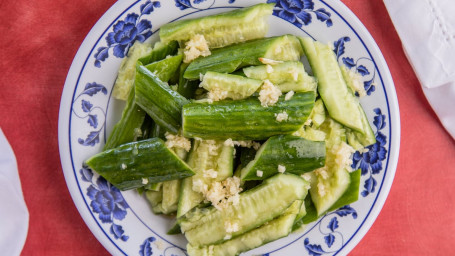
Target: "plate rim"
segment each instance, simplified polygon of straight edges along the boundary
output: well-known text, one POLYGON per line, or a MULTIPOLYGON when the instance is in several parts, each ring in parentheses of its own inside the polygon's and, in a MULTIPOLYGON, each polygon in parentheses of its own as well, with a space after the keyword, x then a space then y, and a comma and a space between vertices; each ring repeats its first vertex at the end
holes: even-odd
MULTIPOLYGON (((64 115, 71 112, 72 106, 65 106, 65 99, 73 99, 76 86, 79 82, 80 75, 88 60, 84 56, 91 56, 91 53, 101 39, 101 35, 93 46, 92 43, 100 31, 104 31, 102 35, 126 12, 142 0, 135 1, 117 1, 101 16, 84 39, 73 59, 66 78, 60 103, 58 126, 58 135, 60 159, 66 183, 74 204, 85 223, 101 244, 112 254, 125 253, 106 233, 97 221, 84 198, 79 183, 73 174, 76 175, 76 169, 71 156, 70 132, 70 115, 64 115), (72 172, 65 171, 68 165, 72 167, 72 172), (113 21, 109 22, 114 16, 118 16, 113 21), (74 180, 78 185, 75 190, 74 180), (105 243, 106 237, 110 242, 105 243), (111 25, 105 27, 106 23, 111 25), (80 202, 81 198, 84 203, 80 202)), ((395 86, 385 58, 375 40, 357 16, 341 1, 325 0, 319 0, 338 15, 351 29, 361 42, 372 59, 381 79, 387 103, 389 124, 390 124, 389 153, 382 183, 377 195, 366 217, 350 238, 334 255, 341 253, 348 253, 360 242, 376 220, 384 205, 390 191, 396 171, 399 155, 401 132, 401 127, 398 102, 395 86), (353 22, 356 29, 346 20, 346 16, 353 22), (343 15, 339 13, 341 7, 343 15), (362 34, 361 38, 357 30, 362 34)))

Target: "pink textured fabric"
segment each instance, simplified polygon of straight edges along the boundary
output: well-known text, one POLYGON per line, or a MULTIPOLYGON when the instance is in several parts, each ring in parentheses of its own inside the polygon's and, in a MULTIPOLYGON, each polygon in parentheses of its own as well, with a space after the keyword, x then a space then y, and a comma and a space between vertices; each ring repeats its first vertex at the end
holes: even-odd
MULTIPOLYGON (((16 154, 24 195, 30 214, 30 223, 28 236, 22 255, 109 255, 91 233, 79 215, 68 192, 61 168, 58 150, 57 131, 58 112, 61 93, 68 70, 76 52, 89 30, 101 16, 115 1, 111 0, 100 1, 84 0, 71 1, 53 0, 39 0, 34 1, 18 0, 14 1, 0 1, 0 124, 16 154)), ((441 125, 422 93, 420 85, 402 50, 401 44, 382 1, 378 0, 365 1, 343 0, 345 4, 360 18, 378 44, 390 68, 396 86, 400 107, 402 126, 401 152, 394 184, 383 209, 373 226, 356 248, 350 255, 455 255, 455 248, 451 242, 455 236, 455 143, 441 125)))

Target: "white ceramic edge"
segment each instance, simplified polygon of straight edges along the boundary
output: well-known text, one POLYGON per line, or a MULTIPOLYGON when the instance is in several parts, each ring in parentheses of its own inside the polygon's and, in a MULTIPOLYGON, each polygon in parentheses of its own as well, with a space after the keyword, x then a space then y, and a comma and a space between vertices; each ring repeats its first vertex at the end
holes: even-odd
MULTIPOLYGON (((58 136, 59 150, 62 167, 63 170, 69 166, 73 166, 70 155, 69 138, 69 119, 70 115, 66 115, 71 110, 71 105, 66 106, 62 104, 65 98, 71 100, 75 89, 71 86, 77 82, 79 72, 74 72, 82 69, 83 65, 93 46, 92 42, 98 40, 95 31, 103 30, 110 25, 111 13, 115 13, 120 12, 133 1, 117 1, 102 15, 91 29, 83 41, 74 57, 67 76, 64 86, 60 103, 58 126, 58 136)), ((121 255, 120 251, 114 244, 107 241, 104 232, 99 227, 88 208, 83 202, 85 202, 83 197, 80 192, 72 170, 68 171, 63 171, 69 192, 77 209, 85 223, 101 245, 112 255, 121 255)))
POLYGON ((386 61, 379 47, 372 36, 360 20, 344 3, 339 0, 329 0, 330 4, 328 4, 338 10, 341 8, 347 11, 343 14, 349 15, 349 19, 356 22, 355 26, 359 28, 356 31, 365 36, 361 38, 364 42, 373 58, 382 78, 382 81, 386 90, 385 94, 388 100, 388 110, 395 109, 395 112, 389 111, 390 119, 391 120, 390 129, 391 138, 390 142, 390 152, 388 152, 388 165, 382 186, 375 203, 365 221, 363 224, 353 236, 352 240, 348 242, 344 248, 336 254, 347 255, 364 237, 376 220, 384 205, 390 191, 395 175, 398 162, 401 136, 401 128, 399 106, 394 83, 386 61))
MULTIPOLYGON (((392 78, 386 62, 378 46, 371 35, 362 23, 357 17, 345 4, 340 1, 328 1, 335 10, 344 9, 343 14, 349 15, 349 19, 355 21, 359 32, 367 37, 361 37, 367 45, 371 45, 370 52, 374 51, 378 55, 373 57, 378 68, 381 72, 383 83, 390 85, 387 89, 387 93, 389 109, 396 109, 396 112, 389 112, 391 123, 390 129, 391 133, 394 138, 390 142, 389 162, 387 169, 387 175, 384 179, 380 193, 378 196, 374 206, 362 226, 357 232, 352 239, 338 254, 348 254, 361 240, 372 226, 380 212, 386 200, 393 182, 398 161, 400 142, 400 123, 398 103, 396 92, 392 78)), ((67 166, 72 166, 68 142, 69 116, 61 114, 70 112, 70 106, 62 106, 63 99, 68 98, 72 99, 72 94, 74 91, 69 88, 70 84, 76 83, 77 79, 76 74, 73 70, 80 70, 84 64, 85 58, 90 51, 92 45, 88 43, 96 38, 93 31, 99 30, 105 28, 111 12, 114 12, 135 1, 117 1, 108 9, 92 28, 82 43, 73 60, 66 79, 61 99, 60 105, 58 127, 58 133, 59 149, 62 167, 67 166)), ((84 221, 94 235, 97 239, 111 254, 115 255, 119 253, 118 248, 111 243, 101 243, 101 240, 105 241, 105 234, 101 231, 85 205, 80 202, 85 202, 80 193, 76 192, 80 189, 75 186, 74 177, 71 172, 63 172, 70 193, 74 203, 84 221)))

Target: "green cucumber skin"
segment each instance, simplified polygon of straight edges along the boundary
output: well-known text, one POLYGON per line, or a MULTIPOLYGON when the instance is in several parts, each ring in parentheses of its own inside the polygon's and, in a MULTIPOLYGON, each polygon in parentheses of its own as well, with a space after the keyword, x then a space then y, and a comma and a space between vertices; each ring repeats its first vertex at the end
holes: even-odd
MULTIPOLYGON (((318 215, 317 210, 311 198, 310 192, 305 199, 305 206, 308 213, 301 219, 299 223, 308 224, 316 220, 327 212, 330 212, 338 209, 343 206, 348 205, 357 201, 359 196, 360 181, 361 175, 361 170, 359 169, 350 173, 350 178, 351 182, 347 190, 343 194, 324 214, 318 215)), ((297 229, 300 225, 296 222, 293 228, 293 230, 297 229)))
POLYGON ((180 227, 177 221, 176 221, 172 227, 168 230, 167 234, 170 235, 175 235, 182 234, 181 231, 180 227))
POLYGON ((164 82, 168 82, 177 72, 178 71, 183 59, 183 55, 179 53, 179 55, 174 56, 158 61, 149 64, 145 66, 148 70, 155 74, 158 78, 159 79, 164 82))
MULTIPOLYGON (((126 106, 123 111, 121 119, 114 127, 105 145, 103 150, 112 149, 122 144, 135 141, 140 135, 136 134, 135 129, 141 129, 142 137, 145 138, 144 135, 150 127, 149 122, 146 117, 146 112, 136 104, 135 94, 135 90, 131 90, 128 97, 126 106)), ((165 82, 168 81, 177 70, 182 60, 182 55, 178 55, 155 62, 146 66, 146 68, 156 75, 160 80, 165 82)), ((154 56, 158 58, 162 56, 154 56)))
POLYGON ((186 79, 195 80, 200 78, 200 74, 204 74, 208 71, 212 71, 220 73, 231 73, 240 68, 246 66, 263 64, 257 58, 271 58, 275 60, 298 60, 302 54, 303 51, 296 37, 291 35, 285 35, 283 36, 266 38, 249 41, 242 43, 233 45, 218 49, 213 50, 210 56, 198 58, 192 62, 190 64, 186 70, 184 76, 186 79), (281 48, 282 52, 279 54, 275 54, 277 48, 281 48), (282 53, 286 51, 286 55, 282 53))
POLYGON ((289 134, 299 129, 304 123, 308 117, 314 105, 315 96, 315 92, 306 92, 302 93, 297 93, 289 100, 285 101, 283 94, 275 105, 265 108, 256 97, 251 97, 243 100, 233 101, 228 100, 215 102, 213 104, 203 103, 190 103, 184 106, 182 111, 183 117, 182 127, 184 136, 195 138, 225 140, 229 138, 236 140, 257 140, 266 139, 274 135, 285 134, 289 134), (288 114, 288 121, 278 122, 275 115, 284 111, 288 114))
POLYGON ((138 65, 137 68, 135 85, 136 97, 136 102, 141 108, 145 110, 150 117, 152 117, 155 122, 170 132, 177 133, 181 126, 181 116, 182 106, 188 103, 187 99, 171 89, 167 84, 161 81, 158 77, 143 66, 138 65))
POLYGON ((359 112, 361 112, 361 116, 362 116, 361 120, 363 127, 363 133, 353 130, 351 130, 347 131, 348 135, 348 143, 351 144, 350 140, 351 140, 353 135, 355 141, 360 143, 363 147, 366 147, 375 143, 376 143, 376 138, 374 133, 363 109, 361 105, 359 103, 359 112))
POLYGON ((177 53, 178 47, 178 43, 175 41, 171 41, 170 43, 164 44, 160 42, 156 43, 152 51, 149 55, 142 57, 138 60, 142 65, 146 65, 151 63, 157 61, 164 59, 169 55, 173 55, 177 53))
POLYGON ((225 229, 225 221, 238 222, 239 230, 231 234, 233 238, 251 230, 279 216, 296 200, 303 200, 308 192, 308 183, 298 176, 291 174, 279 174, 266 180, 260 185, 252 189, 240 194, 239 204, 231 206, 221 211, 218 210, 213 207, 191 211, 181 218, 180 225, 185 234, 188 241, 194 246, 204 246, 223 242, 227 233, 225 229), (267 198, 267 203, 264 203, 264 198, 267 198))
POLYGON ((304 201, 305 206, 307 214, 300 219, 300 220, 295 222, 293 229, 295 230, 299 228, 300 228, 300 226, 304 224, 308 224, 312 222, 317 220, 319 217, 317 210, 312 200, 311 195, 309 192, 308 194, 304 201))
POLYGON ((196 247, 189 244, 187 245, 187 249, 189 256, 209 256, 213 255, 220 256, 227 256, 238 255, 241 253, 258 247, 286 236, 290 234, 292 226, 296 218, 298 208, 301 204, 300 200, 296 200, 282 215, 259 227, 237 237, 226 241, 220 244, 214 245, 209 250, 209 246, 200 247, 196 247), (214 251, 211 255, 210 251, 214 251))
POLYGON ((357 201, 359 196, 360 181, 361 175, 361 169, 356 170, 350 173, 350 180, 351 182, 348 188, 338 200, 329 208, 328 212, 333 211, 339 208, 357 201))
POLYGON ((242 180, 263 180, 278 173, 278 165, 284 166, 286 172, 298 175, 315 170, 316 169, 324 166, 326 153, 325 142, 321 141, 311 141, 300 137, 289 135, 280 135, 269 138, 262 146, 262 150, 260 149, 256 155, 254 160, 249 163, 242 171, 242 180), (261 177, 257 176, 257 171, 262 171, 263 175, 261 177))
POLYGON ((146 115, 145 111, 140 108, 136 103, 135 98, 135 90, 130 90, 126 105, 122 113, 121 119, 119 121, 114 127, 107 140, 104 146, 103 150, 106 150, 114 148, 122 144, 134 141, 138 135, 135 131, 137 129, 141 129, 143 123, 146 115))
MULTIPOLYGON (((220 27, 227 27, 228 30, 230 26, 238 26, 238 24, 247 24, 252 22, 256 19, 260 19, 264 16, 271 15, 275 4, 259 4, 254 6, 235 10, 219 14, 188 20, 181 20, 166 24, 161 26, 159 34, 160 34, 160 38, 164 43, 172 40, 176 40, 181 42, 186 41, 196 34, 200 34, 205 35, 211 31, 216 30, 220 27)), ((251 35, 242 33, 245 40, 253 39, 251 35)), ((252 35, 257 38, 265 36, 260 34, 261 35, 252 35)), ((209 40, 209 44, 212 49, 213 46, 209 40)), ((229 30, 224 32, 229 34, 229 30)), ((219 47, 216 43, 215 46, 219 47)))
POLYGON ((155 183, 164 181, 185 178, 195 174, 190 167, 176 156, 172 151, 167 148, 162 140, 158 138, 151 139, 124 144, 116 148, 101 152, 93 156, 86 161, 86 165, 98 173, 108 181, 121 190, 133 189, 145 186, 142 181, 143 178, 147 178, 149 183, 155 183))
POLYGON ((352 129, 363 133, 363 126, 361 122, 361 114, 358 109, 359 101, 348 87, 344 79, 340 68, 333 52, 330 47, 314 41, 310 38, 300 38, 302 44, 305 52, 315 76, 318 80, 318 91, 323 101, 330 116, 337 121, 346 126, 352 129))
POLYGON ((179 79, 178 83, 177 92, 183 96, 188 99, 194 99, 195 93, 197 88, 199 88, 199 80, 189 80, 184 78, 184 73, 189 64, 185 63, 180 64, 179 75, 179 79))

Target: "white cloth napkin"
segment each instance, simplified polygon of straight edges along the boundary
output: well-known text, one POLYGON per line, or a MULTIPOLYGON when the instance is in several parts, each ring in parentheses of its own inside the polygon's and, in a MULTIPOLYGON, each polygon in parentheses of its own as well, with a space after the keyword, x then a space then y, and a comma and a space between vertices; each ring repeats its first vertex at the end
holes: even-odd
POLYGON ((455 140, 455 14, 455 0, 383 0, 402 42, 406 54, 416 74, 422 85, 425 94, 430 104, 438 116, 441 122, 455 140))
POLYGON ((19 177, 15 156, 11 148, 1 129, 0 130, 0 255, 20 255, 25 242, 28 230, 29 220, 29 214, 24 200, 19 177))

